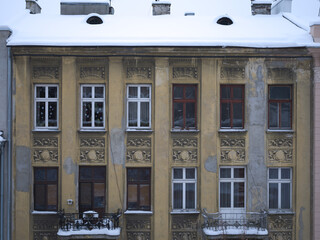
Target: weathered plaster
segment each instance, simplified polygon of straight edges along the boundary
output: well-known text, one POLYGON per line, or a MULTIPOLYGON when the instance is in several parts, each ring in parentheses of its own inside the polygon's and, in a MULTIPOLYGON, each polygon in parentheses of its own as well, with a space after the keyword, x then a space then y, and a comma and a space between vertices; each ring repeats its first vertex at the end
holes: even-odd
POLYGON ((300 208, 299 217, 299 240, 303 240, 304 222, 303 224, 303 211, 306 209, 303 207, 300 208))
POLYGON ((125 146, 125 133, 123 129, 117 128, 113 128, 110 132, 110 141, 111 155, 111 159, 113 164, 117 164, 121 165, 125 164, 125 151, 126 153, 125 146))
POLYGON ((208 172, 217 173, 217 156, 209 156, 206 161, 205 164, 205 168, 208 172))
POLYGON ((76 172, 77 168, 76 164, 73 161, 71 157, 69 157, 65 159, 63 164, 63 168, 66 174, 71 175, 69 174, 74 174, 76 172))
POLYGON ((23 146, 17 146, 16 149, 16 190, 19 191, 24 192, 28 192, 30 191, 31 181, 31 175, 32 171, 31 164, 31 153, 30 148, 23 146))

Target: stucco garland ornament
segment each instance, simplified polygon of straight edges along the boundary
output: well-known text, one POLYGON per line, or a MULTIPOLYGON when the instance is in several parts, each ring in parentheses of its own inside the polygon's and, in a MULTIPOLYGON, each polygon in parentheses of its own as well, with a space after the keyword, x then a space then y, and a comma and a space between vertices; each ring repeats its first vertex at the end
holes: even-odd
POLYGON ((185 150, 180 153, 180 158, 184 161, 188 160, 189 158, 189 153, 185 150))
POLYGON ((237 160, 237 154, 235 150, 231 150, 228 154, 228 158, 233 161, 237 160))
POLYGON ((87 155, 88 159, 92 161, 97 160, 97 155, 95 150, 90 150, 92 151, 89 151, 87 155))
POLYGON ((44 150, 43 153, 42 151, 40 155, 42 160, 45 161, 49 161, 50 159, 50 154, 48 150, 44 150))
POLYGON ((137 161, 142 161, 143 159, 143 155, 142 151, 139 150, 135 152, 134 155, 134 159, 137 161))
POLYGON ((285 159, 285 155, 283 151, 282 150, 278 150, 275 155, 275 158, 280 161, 286 160, 285 159))

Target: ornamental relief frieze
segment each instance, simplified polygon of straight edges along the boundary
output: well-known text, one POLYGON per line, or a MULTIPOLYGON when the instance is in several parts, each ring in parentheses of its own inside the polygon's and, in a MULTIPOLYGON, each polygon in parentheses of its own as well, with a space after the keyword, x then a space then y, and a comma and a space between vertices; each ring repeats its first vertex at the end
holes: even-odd
POLYGON ((225 147, 239 147, 244 148, 245 146, 245 139, 243 138, 221 138, 220 141, 220 145, 222 148, 225 147))
POLYGON ((282 80, 286 81, 289 80, 293 80, 294 76, 294 72, 292 68, 268 68, 267 70, 268 78, 271 80, 282 80))
POLYGON ((58 138, 56 137, 34 137, 33 140, 33 146, 36 147, 58 147, 58 138))
POLYGON ((293 163, 294 157, 294 153, 293 148, 294 146, 293 137, 275 136, 277 137, 269 137, 267 144, 268 144, 267 157, 269 163, 293 163))
POLYGON ((57 232, 58 231, 47 231, 49 232, 43 231, 39 232, 35 231, 34 233, 33 231, 33 240, 56 240, 58 239, 57 232))
POLYGON ((101 66, 89 66, 83 67, 85 66, 81 67, 80 68, 80 77, 81 79, 90 78, 101 79, 105 79, 105 67, 101 66))
POLYGON ((139 219, 133 218, 131 219, 127 219, 126 222, 126 229, 129 230, 150 230, 151 228, 151 219, 139 219))
POLYGON ((58 161, 58 150, 56 149, 34 149, 33 152, 33 162, 36 163, 43 163, 50 162, 57 163, 58 161))
POLYGON ((294 226, 293 215, 275 215, 271 214, 273 215, 269 215, 268 219, 269 237, 272 240, 292 240, 293 238, 293 232, 294 226))
POLYGON ((245 149, 230 149, 226 150, 222 149, 221 152, 220 158, 221 162, 226 163, 241 162, 244 163, 246 158, 245 149))
POLYGON ((222 80, 237 79, 245 79, 245 67, 221 67, 220 73, 220 77, 222 80))
POLYGON ((198 239, 197 234, 197 232, 195 231, 191 232, 185 231, 181 232, 172 232, 172 239, 175 240, 196 240, 198 239))
POLYGON ((291 138, 275 138, 273 139, 268 139, 268 146, 271 147, 291 147, 289 148, 293 147, 293 139, 291 138))
POLYGON ((288 163, 292 163, 293 161, 293 150, 291 149, 271 149, 273 150, 268 150, 268 160, 271 162, 288 163))
POLYGON ((136 67, 128 66, 127 69, 126 74, 127 72, 127 79, 144 79, 151 80, 152 76, 152 67, 136 67))
POLYGON ((173 152, 173 161, 176 162, 182 162, 187 163, 191 162, 192 163, 197 162, 198 152, 197 154, 197 149, 191 150, 178 150, 174 149, 173 152))
POLYGON ((151 138, 137 137, 128 137, 127 140, 127 147, 135 147, 140 148, 138 147, 142 147, 146 148, 144 147, 150 148, 151 146, 151 138))
POLYGON ((292 236, 293 236, 292 232, 291 231, 289 232, 270 232, 269 235, 269 240, 293 240, 292 236))
POLYGON ((196 67, 173 67, 172 71, 173 77, 172 75, 173 79, 181 78, 185 78, 198 79, 198 68, 196 67))
POLYGON ((104 163, 105 161, 105 150, 103 149, 80 149, 80 162, 85 163, 104 163))
POLYGON ((173 147, 197 147, 198 145, 198 139, 196 138, 173 138, 173 147))
POLYGON ((101 147, 105 147, 105 138, 80 138, 80 147, 93 148, 101 147))
POLYGON ((127 153, 127 162, 132 163, 150 163, 151 161, 151 150, 144 150, 140 149, 138 150, 128 150, 127 153))
POLYGON ((172 230, 197 230, 197 224, 198 216, 178 216, 172 215, 172 230))
POLYGON ((151 238, 151 233, 149 232, 127 232, 127 240, 150 240, 151 238))
POLYGON ((59 79, 60 74, 60 70, 58 66, 53 67, 45 66, 34 66, 32 69, 32 78, 35 79, 59 79))

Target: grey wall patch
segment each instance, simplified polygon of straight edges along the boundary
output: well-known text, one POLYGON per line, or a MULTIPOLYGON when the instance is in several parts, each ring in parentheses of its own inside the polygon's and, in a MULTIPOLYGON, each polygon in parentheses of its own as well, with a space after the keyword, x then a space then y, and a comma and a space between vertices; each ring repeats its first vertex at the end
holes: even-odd
POLYGON ((117 164, 122 165, 125 163, 125 151, 126 153, 125 144, 125 134, 123 130, 118 128, 115 128, 111 130, 110 135, 110 139, 111 155, 111 159, 113 164, 117 164))
POLYGON ((216 173, 217 171, 217 157, 215 156, 209 156, 206 161, 205 164, 205 169, 210 172, 216 173))
POLYGON ((63 168, 64 170, 68 175, 73 174, 75 173, 77 168, 75 163, 73 161, 71 157, 69 157, 64 160, 63 168))
POLYGON ((306 209, 303 207, 300 208, 299 217, 299 239, 302 240, 303 238, 304 225, 303 222, 303 211, 306 209))
POLYGON ((32 172, 31 163, 31 153, 30 148, 23 146, 17 146, 16 149, 16 190, 22 192, 28 192, 30 191, 31 181, 32 172))

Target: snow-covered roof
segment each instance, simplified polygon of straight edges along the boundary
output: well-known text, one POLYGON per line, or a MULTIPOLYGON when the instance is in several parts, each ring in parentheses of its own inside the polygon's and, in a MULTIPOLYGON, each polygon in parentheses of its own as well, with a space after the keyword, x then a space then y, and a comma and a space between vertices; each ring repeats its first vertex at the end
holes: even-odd
POLYGON ((243 15, 189 16, 175 16, 171 15, 153 16, 142 16, 138 17, 110 15, 103 15, 99 16, 103 22, 102 24, 92 25, 85 23, 89 16, 79 15, 53 15, 31 14, 24 17, 21 21, 16 23, 13 28, 13 33, 8 40, 8 46, 20 46, 24 45, 31 46, 206 46, 239 47, 270 48, 320 46, 319 44, 315 44, 310 34, 305 30, 297 26, 281 15, 243 15), (233 24, 228 26, 220 25, 216 23, 219 18, 225 16, 232 18, 233 24))

